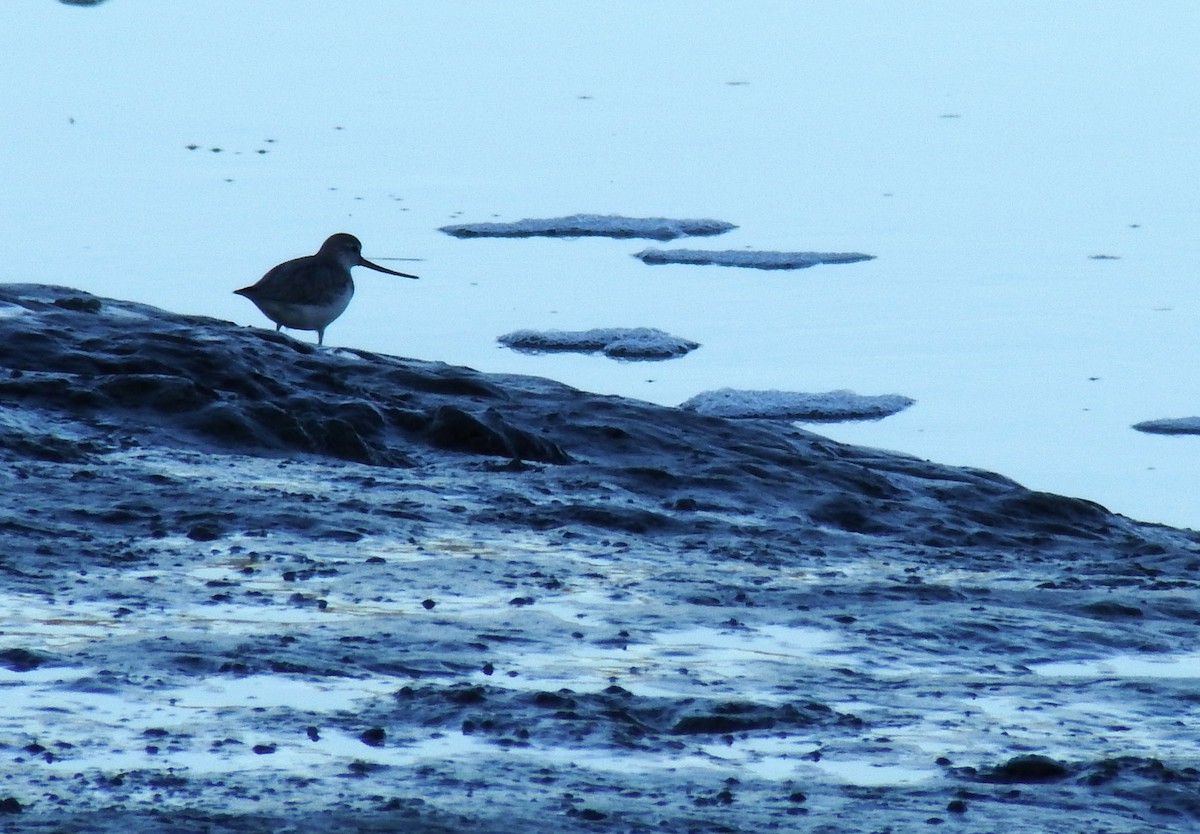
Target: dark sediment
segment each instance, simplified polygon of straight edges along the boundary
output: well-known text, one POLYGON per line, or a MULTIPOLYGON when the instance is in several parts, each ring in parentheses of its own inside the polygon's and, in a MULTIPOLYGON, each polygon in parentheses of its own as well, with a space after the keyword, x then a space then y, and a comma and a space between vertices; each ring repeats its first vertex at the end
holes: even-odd
POLYGON ((311 345, 276 334, 48 286, 0 286, 0 578, 10 610, 0 632, 4 717, 0 718, 0 829, 40 831, 627 831, 904 830, 951 819, 959 829, 1183 831, 1200 826, 1200 801, 1189 678, 1038 673, 1046 661, 1131 656, 1169 658, 1194 652, 1200 542, 1194 533, 1138 523, 1085 501, 1030 491, 999 475, 844 445, 773 421, 732 421, 577 391, 560 383, 311 345), (866 773, 919 770, 918 778, 860 779, 822 768, 858 763, 866 773))

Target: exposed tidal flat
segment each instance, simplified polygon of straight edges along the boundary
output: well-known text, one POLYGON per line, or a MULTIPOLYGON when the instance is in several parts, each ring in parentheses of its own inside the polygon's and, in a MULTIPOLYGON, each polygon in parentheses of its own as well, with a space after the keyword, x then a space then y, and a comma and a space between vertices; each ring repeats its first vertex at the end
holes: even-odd
POLYGON ((5 483, 0 511, 0 829, 15 831, 624 831, 909 830, 942 820, 963 831, 1188 831, 1200 825, 1195 642, 1200 535, 1125 518, 1089 501, 1029 490, 1004 476, 836 442, 778 419, 730 419, 585 391, 544 379, 313 344, 276 333, 49 285, 0 286, 0 445, 5 483))

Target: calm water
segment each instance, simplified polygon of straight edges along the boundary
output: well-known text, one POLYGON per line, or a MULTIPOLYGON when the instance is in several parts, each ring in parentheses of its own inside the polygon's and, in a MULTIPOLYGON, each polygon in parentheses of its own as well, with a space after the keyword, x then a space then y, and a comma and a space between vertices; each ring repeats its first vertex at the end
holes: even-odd
POLYGON ((1200 438, 1147 436, 1128 429, 1139 420, 1200 414, 1197 352, 1200 179, 1194 85, 1200 74, 1200 6, 1189 0, 1141 6, 1104 2, 932 2, 919 4, 815 2, 411 3, 359 0, 347 10, 316 0, 110 1, 92 10, 33 0, 8 8, 0 36, 3 245, 1 280, 59 283, 262 327, 266 321, 232 292, 281 260, 311 252, 333 230, 361 236, 368 257, 422 275, 420 283, 359 271, 356 303, 326 334, 330 344, 554 377, 581 387, 674 404, 708 388, 731 387, 908 394, 918 405, 883 422, 821 427, 823 434, 1001 472, 1036 488, 1088 497, 1130 516, 1200 528, 1200 438), (443 223, 547 217, 581 212, 714 218, 739 224, 735 232, 682 246, 869 252, 877 261, 783 273, 704 267, 647 267, 631 257, 642 241, 456 240, 435 231, 443 223), (704 345, 684 360, 625 365, 598 357, 527 357, 497 347, 495 337, 513 329, 656 326, 704 345))

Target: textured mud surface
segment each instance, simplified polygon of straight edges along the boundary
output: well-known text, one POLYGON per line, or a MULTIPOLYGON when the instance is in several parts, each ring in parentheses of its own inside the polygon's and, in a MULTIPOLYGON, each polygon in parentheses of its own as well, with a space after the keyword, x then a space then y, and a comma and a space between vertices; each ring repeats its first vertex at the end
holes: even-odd
POLYGON ((0 285, 0 744, 0 831, 69 831, 908 831, 945 821, 957 831, 1179 831, 1200 829, 1196 671, 1200 539, 1193 533, 1140 524, 1083 501, 1031 492, 1000 476, 842 445, 778 422, 726 420, 578 391, 554 382, 314 346, 279 335, 46 286, 0 285))

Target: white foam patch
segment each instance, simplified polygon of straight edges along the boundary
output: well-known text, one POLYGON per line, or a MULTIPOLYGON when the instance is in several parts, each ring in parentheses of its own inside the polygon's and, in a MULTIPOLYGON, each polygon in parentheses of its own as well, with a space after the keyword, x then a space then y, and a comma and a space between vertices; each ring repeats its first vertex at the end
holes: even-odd
POLYGON ((1142 432, 1157 434, 1200 434, 1200 416, 1179 418, 1165 418, 1146 421, 1135 424, 1131 428, 1142 432))
POLYGON ((683 356, 699 347, 699 343, 671 335, 655 328, 600 328, 583 331, 551 331, 519 330, 500 336, 497 341, 512 349, 529 353, 562 352, 593 353, 602 352, 611 358, 634 360, 662 360, 683 356))
POLYGON ((807 268, 821 264, 844 264, 872 260, 875 256, 859 253, 789 252, 775 251, 737 250, 716 251, 683 249, 665 250, 650 248, 633 255, 649 265, 675 264, 692 265, 712 265, 772 270, 790 270, 807 268))
POLYGON ((724 388, 700 393, 681 404, 681 408, 710 416, 733 418, 761 418, 821 422, 880 419, 908 408, 916 401, 901 395, 861 395, 845 390, 820 393, 789 392, 773 390, 753 391, 724 388))
POLYGON ((439 228, 442 232, 458 238, 491 237, 573 237, 596 236, 615 238, 642 238, 666 241, 687 236, 709 236, 721 234, 737 227, 732 223, 708 219, 633 218, 616 215, 578 214, 566 217, 543 219, 528 219, 512 222, 493 222, 449 225, 439 228))
MULTIPOLYGON (((752 628, 719 628, 702 626, 654 633, 647 640, 601 644, 581 641, 575 645, 550 651, 514 647, 505 662, 505 671, 517 673, 505 680, 505 687, 533 690, 568 688, 579 692, 598 691, 619 677, 624 688, 641 697, 677 697, 682 693, 727 696, 750 676, 758 680, 780 679, 783 670, 811 663, 823 664, 826 657, 839 658, 835 651, 842 644, 838 634, 810 627, 781 625, 752 628), (728 687, 712 687, 711 681, 723 681, 728 687)), ((759 691, 755 699, 771 702, 785 696, 759 691)), ((489 683, 487 675, 481 672, 472 677, 477 683, 489 683)))
POLYGON ((189 686, 164 690, 161 697, 180 709, 212 709, 252 707, 286 707, 300 710, 323 711, 351 710, 361 699, 385 697, 396 689, 395 681, 385 678, 345 678, 335 677, 314 681, 291 677, 285 678, 272 674, 257 674, 243 677, 215 676, 200 680, 189 686))
POLYGON ((97 312, 102 315, 111 318, 123 319, 129 321, 144 321, 149 320, 150 316, 138 311, 124 307, 114 305, 110 303, 104 303, 97 312))
POLYGON ((893 785, 908 785, 928 781, 941 775, 939 769, 931 767, 921 767, 905 764, 882 764, 866 760, 833 761, 823 758, 819 761, 805 765, 820 770, 844 783, 866 787, 877 787, 893 785))
POLYGON ((1200 679, 1200 654, 1194 653, 1179 654, 1163 654, 1119 655, 1091 660, 1057 661, 1034 665, 1030 667, 1035 673, 1047 676, 1073 678, 1145 678, 1200 679))

